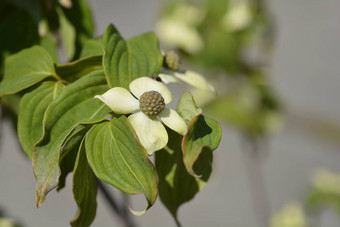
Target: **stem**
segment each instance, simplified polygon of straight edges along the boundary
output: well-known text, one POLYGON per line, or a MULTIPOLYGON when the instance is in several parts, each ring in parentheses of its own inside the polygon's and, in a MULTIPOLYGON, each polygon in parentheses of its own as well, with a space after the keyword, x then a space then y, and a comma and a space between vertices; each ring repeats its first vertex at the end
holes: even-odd
POLYGON ((257 219, 257 223, 259 227, 267 226, 270 218, 270 211, 269 200, 268 195, 266 190, 265 181, 261 166, 261 157, 259 140, 247 135, 242 138, 244 138, 244 156, 246 164, 246 173, 248 178, 250 191, 251 191, 253 208, 257 219))
MULTIPOLYGON (((113 196, 106 187, 104 183, 100 180, 97 178, 98 187, 100 191, 101 191, 107 202, 110 207, 117 217, 119 217, 126 227, 136 227, 136 226, 131 218, 130 218, 126 208, 124 208, 118 204, 115 200, 113 196)), ((123 201, 127 201, 127 196, 125 196, 123 201)))
POLYGON ((177 227, 182 227, 181 223, 177 220, 177 217, 175 220, 177 227))

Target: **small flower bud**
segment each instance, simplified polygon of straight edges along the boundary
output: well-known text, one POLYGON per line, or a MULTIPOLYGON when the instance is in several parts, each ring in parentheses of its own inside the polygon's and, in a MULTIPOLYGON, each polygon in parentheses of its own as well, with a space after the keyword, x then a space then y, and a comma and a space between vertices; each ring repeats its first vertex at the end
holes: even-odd
POLYGON ((170 69, 174 71, 178 71, 180 68, 180 56, 174 51, 170 51, 166 53, 165 58, 165 66, 170 69))

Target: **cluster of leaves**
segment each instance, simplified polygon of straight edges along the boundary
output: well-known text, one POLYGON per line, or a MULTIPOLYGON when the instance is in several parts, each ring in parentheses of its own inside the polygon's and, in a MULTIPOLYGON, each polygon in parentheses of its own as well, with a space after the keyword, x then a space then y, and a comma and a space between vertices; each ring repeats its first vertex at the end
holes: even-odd
POLYGON ((238 127, 253 136, 262 135, 278 127, 279 119, 279 104, 269 85, 268 77, 263 68, 267 62, 268 54, 273 42, 273 29, 270 16, 265 8, 263 1, 243 0, 200 0, 196 1, 178 0, 169 2, 164 8, 164 12, 157 26, 158 33, 162 42, 172 48, 177 48, 188 62, 206 70, 208 75, 212 75, 216 80, 216 87, 219 95, 206 103, 206 109, 213 115, 238 127), (177 33, 186 34, 181 36, 177 33))
MULTIPOLYGON (((91 10, 86 0, 2 0, 0 3, 0 68, 0 78, 3 78, 3 73, 4 59, 8 56, 21 50, 35 45, 39 45, 43 47, 48 51, 52 58, 54 63, 58 63, 58 52, 56 47, 63 43, 64 50, 69 60, 78 58, 80 53, 81 47, 87 39, 93 37, 94 27, 91 10)), ((1 103, 6 115, 11 116, 16 123, 19 103, 21 96, 19 93, 14 95, 9 95, 1 99, 1 103)))
POLYGON ((190 93, 185 91, 178 103, 177 111, 188 125, 187 133, 182 137, 168 128, 169 140, 167 147, 155 153, 155 165, 150 161, 145 149, 140 143, 126 116, 116 114, 102 102, 93 98, 113 87, 121 87, 128 88, 130 82, 142 76, 151 77, 159 73, 163 64, 163 58, 156 35, 150 32, 125 40, 113 25, 109 25, 102 37, 86 41, 79 55, 79 59, 65 64, 57 64, 49 52, 42 46, 32 46, 6 58, 4 77, 0 85, 0 97, 18 93, 24 94, 19 104, 18 129, 19 139, 26 154, 32 160, 34 173, 37 181, 36 188, 37 207, 42 205, 48 192, 57 186, 58 191, 64 187, 67 174, 73 171, 73 192, 78 208, 75 218, 71 222, 72 226, 89 226, 95 217, 96 209, 97 178, 129 194, 144 194, 149 205, 143 212, 131 211, 139 216, 155 203, 158 193, 164 204, 176 219, 179 206, 192 198, 203 188, 211 173, 212 151, 217 148, 221 138, 221 129, 216 121, 202 115, 201 109, 197 107, 190 93))

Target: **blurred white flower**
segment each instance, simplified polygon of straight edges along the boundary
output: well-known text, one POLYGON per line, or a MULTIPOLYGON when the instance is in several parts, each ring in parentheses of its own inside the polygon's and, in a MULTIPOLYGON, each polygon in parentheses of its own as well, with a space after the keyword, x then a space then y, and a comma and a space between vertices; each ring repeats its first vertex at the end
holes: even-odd
POLYGON ((250 4, 248 0, 232 0, 234 1, 230 1, 230 4, 226 13, 222 20, 222 26, 226 29, 230 30, 231 31, 236 31, 241 30, 248 26, 251 23, 252 19, 252 14, 250 4))
POLYGON ((329 171, 325 169, 317 169, 312 179, 313 186, 317 189, 323 192, 327 193, 331 193, 340 194, 340 175, 329 171))
POLYGON ((191 54, 197 53, 203 49, 204 44, 202 39, 200 35, 196 30, 195 26, 201 22, 204 17, 204 12, 197 8, 191 5, 187 4, 182 4, 174 10, 172 14, 165 17, 160 20, 156 25, 156 30, 162 43, 163 43, 169 47, 175 48, 181 48, 191 54))
POLYGON ((15 222, 11 219, 7 218, 1 218, 0 216, 0 227, 14 227, 16 226, 15 222))
POLYGON ((174 47, 180 48, 186 51, 191 54, 197 53, 203 49, 204 44, 202 39, 197 31, 192 27, 188 25, 182 23, 182 22, 172 18, 163 18, 157 23, 156 28, 158 34, 161 41, 166 45, 173 48, 174 47))
POLYGON ((275 214, 271 219, 270 223, 270 227, 307 227, 307 224, 304 212, 301 205, 299 203, 295 202, 291 202, 287 204, 286 204, 281 211, 275 214))

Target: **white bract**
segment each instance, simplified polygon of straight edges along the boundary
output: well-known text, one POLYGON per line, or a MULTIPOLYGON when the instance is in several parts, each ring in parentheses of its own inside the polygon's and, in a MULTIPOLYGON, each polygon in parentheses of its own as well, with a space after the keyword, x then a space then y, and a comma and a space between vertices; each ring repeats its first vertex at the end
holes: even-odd
POLYGON ((158 75, 165 84, 172 83, 178 83, 179 81, 180 80, 190 85, 196 89, 192 90, 191 88, 191 92, 196 102, 199 106, 202 106, 210 101, 215 97, 216 97, 216 91, 213 85, 208 82, 202 75, 193 71, 188 70, 175 72, 176 71, 164 70, 162 73, 158 74, 158 75))
POLYGON ((95 96, 112 109, 116 114, 131 114, 128 119, 134 129, 139 140, 146 149, 149 155, 165 147, 168 141, 168 135, 164 126, 157 118, 157 117, 166 125, 173 130, 182 135, 186 134, 187 126, 185 122, 175 110, 163 106, 169 103, 172 101, 172 95, 169 89, 162 83, 147 77, 141 77, 131 82, 129 86, 131 93, 126 89, 121 87, 116 87, 112 88, 103 94, 95 96), (139 112, 132 113, 137 110, 141 110, 139 112))
POLYGON ((164 70, 162 73, 158 74, 158 75, 165 84, 177 82, 179 82, 179 80, 183 81, 188 84, 196 88, 214 93, 215 93, 215 89, 213 85, 208 82, 205 77, 198 73, 190 70, 179 71, 177 72, 168 70, 164 70))

